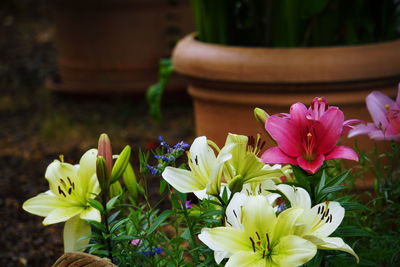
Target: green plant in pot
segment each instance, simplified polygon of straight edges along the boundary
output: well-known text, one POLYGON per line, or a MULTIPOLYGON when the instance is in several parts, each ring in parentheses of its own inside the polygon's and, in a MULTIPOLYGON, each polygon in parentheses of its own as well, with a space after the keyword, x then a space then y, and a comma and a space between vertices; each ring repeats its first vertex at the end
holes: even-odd
MULTIPOLYGON (((399 0, 377 1, 340 1, 318 0, 300 1, 296 0, 268 1, 252 0, 218 1, 192 0, 192 6, 194 10, 197 33, 187 36, 178 43, 172 55, 172 66, 175 71, 189 78, 188 90, 194 101, 196 128, 196 134, 209 136, 219 144, 223 144, 225 135, 229 130, 248 135, 259 127, 253 119, 251 111, 256 106, 266 108, 268 113, 284 112, 294 101, 306 101, 316 95, 328 97, 332 105, 341 105, 349 118, 359 118, 367 120, 364 99, 371 90, 378 89, 391 96, 395 95, 397 84, 400 80, 400 43, 397 39, 399 32, 399 0)), ((156 103, 161 88, 153 88, 148 93, 149 102, 156 103)), ((360 143, 362 147, 366 139, 361 139, 360 143)), ((169 64, 164 70, 173 68, 169 64)), ((157 113, 157 109, 153 109, 153 113, 157 113)))

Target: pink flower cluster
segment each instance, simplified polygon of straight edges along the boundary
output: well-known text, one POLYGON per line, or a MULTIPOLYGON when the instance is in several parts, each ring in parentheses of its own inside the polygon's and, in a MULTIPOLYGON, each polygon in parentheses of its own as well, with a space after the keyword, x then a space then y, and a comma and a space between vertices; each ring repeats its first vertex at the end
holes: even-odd
POLYGON ((349 131, 358 120, 354 120, 344 121, 344 115, 340 108, 329 106, 325 98, 321 97, 316 97, 308 109, 303 103, 297 103, 292 105, 289 114, 285 113, 277 114, 270 116, 266 122, 265 126, 267 131, 276 142, 278 146, 271 148, 264 152, 261 158, 266 163, 284 163, 298 165, 303 169, 312 174, 316 172, 322 165, 325 160, 340 158, 354 160, 358 161, 358 154, 352 149, 345 146, 338 146, 337 144, 341 136, 349 131))

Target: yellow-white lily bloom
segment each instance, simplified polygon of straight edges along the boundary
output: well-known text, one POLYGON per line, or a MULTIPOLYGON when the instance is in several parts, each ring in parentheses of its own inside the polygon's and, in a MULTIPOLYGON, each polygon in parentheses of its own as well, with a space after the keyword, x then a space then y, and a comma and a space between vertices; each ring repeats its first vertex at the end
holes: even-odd
POLYGON ((319 249, 332 250, 340 250, 349 253, 355 257, 358 263, 359 258, 352 248, 343 241, 342 238, 336 237, 329 237, 337 228, 341 223, 344 217, 345 210, 338 202, 332 201, 328 201, 318 204, 311 208, 311 200, 307 191, 302 188, 292 186, 285 184, 279 184, 276 189, 283 193, 290 203, 292 207, 299 207, 305 209, 301 216, 299 216, 297 225, 296 234, 301 236, 317 245, 319 249))
POLYGON ((205 136, 201 136, 196 138, 193 142, 188 153, 188 164, 191 171, 178 168, 168 167, 163 171, 162 176, 169 184, 182 193, 187 193, 191 192, 195 193, 198 198, 202 199, 207 195, 218 195, 220 191, 222 172, 224 163, 231 158, 230 152, 234 146, 234 144, 227 145, 219 152, 217 157, 212 149, 208 144, 205 136))
POLYGON ((274 210, 268 201, 264 196, 248 196, 242 206, 240 215, 235 211, 236 216, 240 217, 240 221, 239 228, 235 227, 220 227, 209 229, 208 228, 202 229, 199 239, 214 251, 216 251, 224 257, 230 257, 225 266, 286 266, 284 267, 298 266, 307 262, 313 258, 317 250, 315 245, 311 242, 294 234, 296 220, 302 213, 304 209, 298 208, 291 208, 284 211, 277 216, 274 210))
POLYGON ((88 199, 93 199, 100 193, 100 189, 96 174, 96 167, 97 149, 91 149, 84 154, 80 160, 80 165, 73 165, 55 160, 48 166, 46 171, 45 176, 49 183, 50 190, 40 194, 24 202, 23 209, 33 214, 45 217, 43 224, 48 225, 66 221, 64 228, 64 250, 67 252, 76 250, 89 242, 89 240, 81 240, 77 242, 82 236, 90 234, 90 225, 83 220, 87 219, 101 221, 101 216, 99 211, 89 205, 88 199))
POLYGON ((229 133, 227 137, 225 145, 235 144, 235 145, 231 152, 232 158, 225 163, 224 176, 228 184, 235 182, 234 180, 240 179, 242 185, 248 183, 252 183, 257 184, 266 180, 271 179, 276 181, 280 181, 280 177, 286 175, 281 169, 279 165, 272 167, 262 162, 258 155, 263 146, 258 135, 256 139, 242 135, 238 135, 229 133))

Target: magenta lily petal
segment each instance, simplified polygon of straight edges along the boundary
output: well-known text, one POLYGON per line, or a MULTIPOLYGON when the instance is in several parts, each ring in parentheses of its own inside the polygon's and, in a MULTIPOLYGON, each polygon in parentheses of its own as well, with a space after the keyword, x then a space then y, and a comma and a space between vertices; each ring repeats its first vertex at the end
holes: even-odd
POLYGON ((400 105, 400 84, 399 82, 397 95, 396 102, 399 107, 400 105))
POLYGON ((367 123, 366 125, 364 124, 360 124, 356 126, 352 127, 354 128, 350 130, 348 134, 348 138, 351 138, 360 135, 368 134, 373 131, 379 131, 376 126, 372 123, 367 123))
POLYGON ((293 121, 291 122, 297 126, 303 125, 309 123, 309 121, 306 117, 308 110, 304 104, 302 103, 294 103, 290 108, 290 119, 293 121))
POLYGON ((294 164, 296 165, 297 164, 296 160, 291 157, 290 157, 283 152, 282 151, 281 149, 277 147, 274 147, 267 150, 262 154, 261 159, 264 163, 269 163, 273 164, 277 163, 294 164))
POLYGON ((387 112, 385 105, 389 105, 391 107, 395 105, 394 101, 384 94, 378 91, 374 91, 368 95, 366 99, 366 104, 375 125, 379 128, 385 129, 389 123, 386 116, 387 112))
POLYGON ((343 126, 343 127, 342 135, 347 135, 350 131, 356 127, 356 125, 363 123, 363 121, 356 119, 350 119, 352 120, 348 120, 344 121, 343 126))
POLYGON ((320 154, 319 154, 317 158, 312 161, 308 161, 302 157, 298 157, 297 160, 298 165, 303 169, 307 171, 307 172, 314 173, 321 167, 325 159, 324 155, 320 154))
POLYGON ((341 135, 343 130, 343 126, 344 116, 342 111, 335 107, 330 107, 320 119, 319 122, 322 122, 317 125, 317 129, 319 141, 319 146, 318 144, 317 152, 323 154, 328 152, 334 148, 338 141, 341 135))
POLYGON ((297 147, 299 146, 298 139, 300 138, 297 127, 291 123, 291 120, 284 118, 279 117, 274 115, 269 117, 266 124, 266 129, 273 139, 277 141, 279 148, 286 154, 292 157, 296 157, 300 155, 300 149, 297 147))
POLYGON ((325 159, 327 160, 340 158, 345 159, 353 160, 358 161, 358 154, 352 149, 348 147, 344 146, 336 146, 332 151, 325 155, 325 159))

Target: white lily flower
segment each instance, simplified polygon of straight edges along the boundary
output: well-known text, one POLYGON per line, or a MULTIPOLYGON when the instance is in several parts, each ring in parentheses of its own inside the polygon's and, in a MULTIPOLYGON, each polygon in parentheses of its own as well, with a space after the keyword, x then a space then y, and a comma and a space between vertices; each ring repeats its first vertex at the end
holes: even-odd
POLYGON ((344 217, 345 210, 338 202, 332 201, 326 201, 311 208, 311 200, 307 191, 299 187, 295 187, 285 184, 281 184, 276 187, 281 192, 282 192, 289 201, 292 207, 300 207, 304 209, 304 211, 298 219, 298 226, 296 232, 296 234, 301 236, 317 245, 319 249, 332 250, 340 250, 349 253, 355 257, 358 263, 359 262, 359 258, 352 248, 343 241, 342 238, 336 237, 329 237, 337 228, 341 223, 344 217))
POLYGON ((80 165, 73 165, 56 160, 51 163, 47 168, 45 176, 49 183, 50 190, 40 194, 24 202, 23 209, 33 214, 45 217, 43 224, 48 225, 66 221, 64 228, 64 248, 65 252, 75 251, 76 250, 89 242, 89 240, 82 240, 77 242, 82 236, 90 234, 90 226, 83 220, 88 219, 97 221, 101 221, 101 216, 99 211, 89 205, 88 199, 93 199, 100 193, 100 189, 96 174, 96 167, 97 149, 91 149, 84 154, 80 160, 80 165))
MULTIPOLYGON (((267 199, 263 196, 245 196, 246 200, 241 207, 240 219, 238 214, 235 215, 239 221, 239 228, 233 227, 220 227, 209 229, 208 228, 202 229, 199 239, 213 250, 217 252, 215 256, 218 261, 225 257, 230 257, 225 266, 285 266, 289 267, 294 266, 298 266, 307 262, 313 258, 317 250, 315 245, 311 242, 294 234, 296 220, 302 213, 304 209, 298 208, 291 208, 284 211, 277 216, 267 199)), ((237 198, 238 202, 244 201, 240 194, 237 198)))
POLYGON ((198 137, 194 140, 188 153, 188 164, 191 171, 172 167, 168 167, 163 171, 162 176, 167 182, 177 190, 183 193, 187 193, 191 192, 195 193, 198 198, 202 199, 208 195, 219 195, 220 189, 223 166, 225 162, 231 158, 230 152, 235 144, 228 145, 221 149, 217 157, 212 148, 208 145, 206 137, 202 136, 203 137, 198 137), (204 192, 205 189, 206 195, 204 192))

